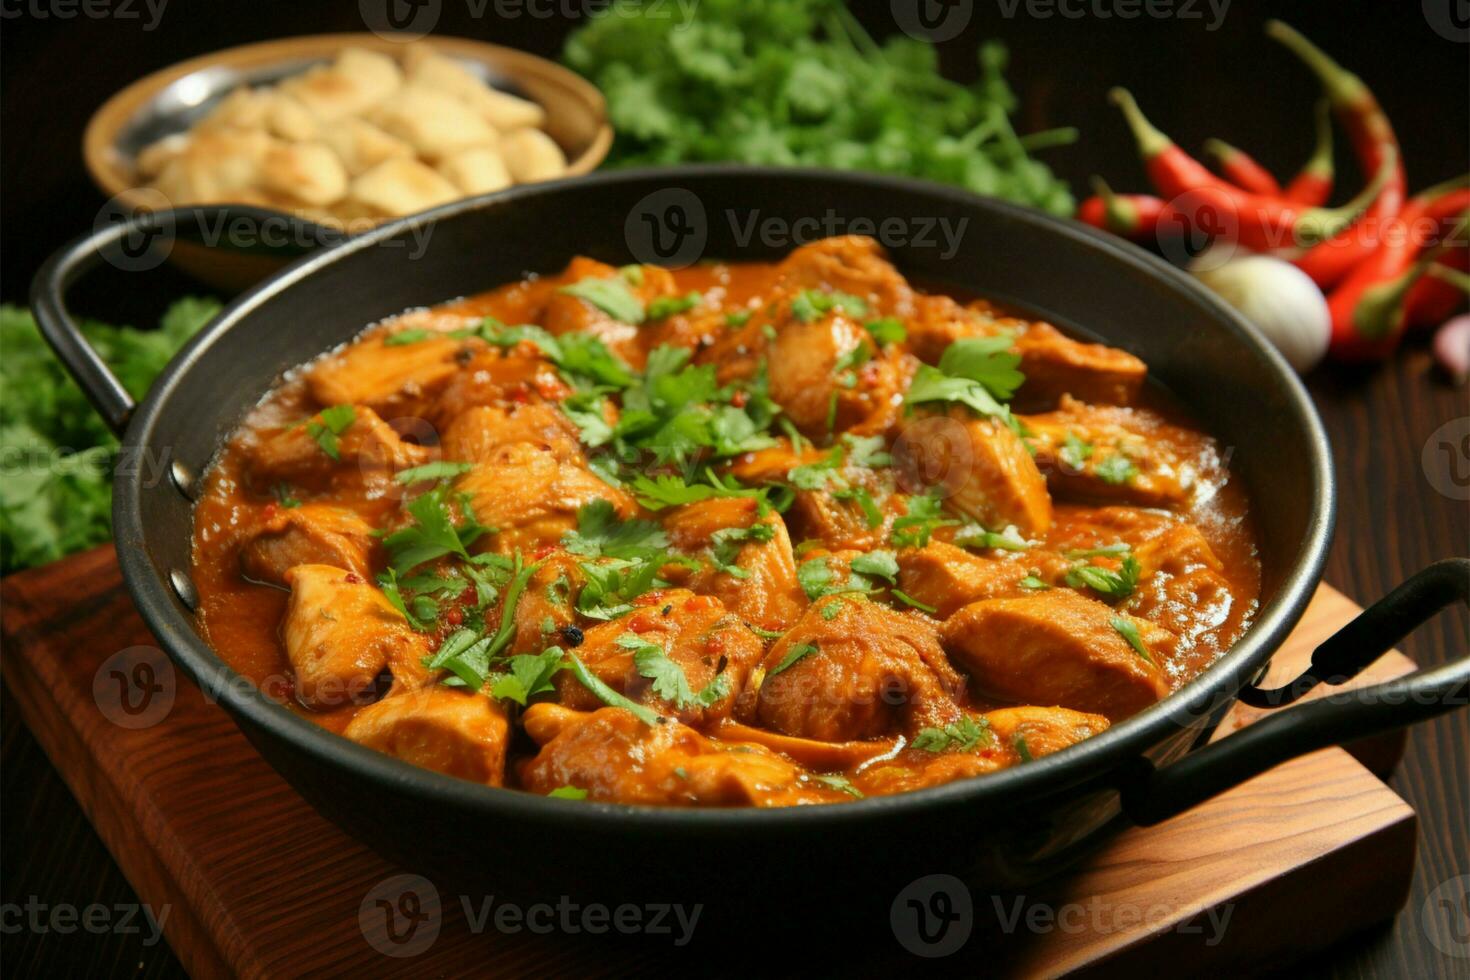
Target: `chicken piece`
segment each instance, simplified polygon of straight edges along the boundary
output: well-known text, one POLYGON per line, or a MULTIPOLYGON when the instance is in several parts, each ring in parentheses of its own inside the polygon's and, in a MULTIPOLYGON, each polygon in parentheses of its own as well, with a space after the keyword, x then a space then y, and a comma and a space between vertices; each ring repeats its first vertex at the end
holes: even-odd
POLYGON ((572 601, 586 582, 579 564, 581 557, 557 550, 542 560, 540 566, 532 575, 515 608, 513 618, 515 632, 509 652, 513 654, 537 654, 553 645, 574 649, 583 642, 583 634, 575 625, 577 616, 572 601))
POLYGON ((1229 623, 1236 599, 1221 561, 1197 527, 1186 522, 1171 525, 1135 546, 1134 554, 1140 565, 1140 583, 1130 606, 1131 611, 1180 636, 1180 649, 1192 649, 1203 642, 1212 653, 1223 653, 1223 646, 1214 637, 1214 631, 1229 623))
POLYGON ((891 480, 870 471, 850 471, 854 476, 844 490, 797 490, 787 513, 801 540, 818 540, 831 550, 867 551, 886 546, 895 519, 906 514, 908 497, 893 491, 891 480), (877 515, 877 523, 870 523, 870 515, 860 500, 849 492, 859 488, 866 490, 877 515))
POLYGON ((1135 400, 1146 378, 1147 366, 1142 360, 1127 352, 1100 344, 1079 342, 1064 335, 1049 323, 1032 323, 1017 339, 1015 349, 1022 357, 1020 369, 1027 379, 1016 394, 1017 403, 1025 406, 1054 404, 1065 393, 1086 401, 1104 404, 1127 405, 1135 400))
POLYGON ((1108 718, 1098 714, 1090 714, 1059 707, 1019 706, 993 710, 983 717, 999 742, 1015 751, 1023 761, 1049 755, 1101 733, 1111 726, 1108 718))
POLYGON ((650 727, 622 708, 605 707, 587 714, 547 702, 531 705, 523 715, 525 731, 542 747, 537 755, 521 764, 519 774, 523 788, 544 795, 567 785, 586 790, 589 799, 619 803, 694 806, 775 806, 843 802, 853 797, 831 788, 790 761, 758 745, 719 742, 671 720, 650 727))
POLYGON ((962 306, 947 296, 916 296, 913 317, 906 322, 907 345, 924 362, 936 365, 949 345, 960 339, 1008 334, 1015 337, 1014 352, 1022 356, 1019 368, 1026 379, 1016 395, 1016 404, 1037 409, 1050 408, 1067 392, 1090 402, 1126 405, 1135 400, 1148 372, 1144 362, 1123 350, 1070 339, 1050 324, 1001 315, 984 303, 962 306))
POLYGON ((548 403, 525 403, 499 407, 482 406, 468 409, 453 419, 443 436, 442 449, 444 459, 463 462, 483 462, 489 460, 497 449, 510 443, 530 443, 551 451, 558 461, 581 464, 584 460, 576 426, 560 409, 548 403))
MULTIPOLYGON (((586 333, 598 338, 611 350, 636 367, 643 363, 643 345, 637 323, 618 319, 590 300, 564 292, 559 288, 549 295, 537 321, 553 334, 586 333)), ((587 280, 606 280, 613 290, 625 290, 644 308, 654 298, 677 295, 672 273, 658 266, 633 266, 638 271, 628 275, 613 267, 589 258, 575 257, 560 277, 565 287, 573 287, 587 280)))
POLYGON ((1057 496, 1086 500, 1121 500, 1152 507, 1179 507, 1188 503, 1199 480, 1200 460, 1211 451, 1208 437, 1167 424, 1156 414, 1144 409, 1089 405, 1064 395, 1054 412, 1021 417, 1038 467, 1046 474, 1048 485, 1057 496))
MULTIPOLYGON (((594 674, 615 690, 687 725, 702 727, 729 715, 736 696, 744 689, 748 674, 763 654, 763 642, 713 596, 698 596, 684 589, 649 593, 635 601, 645 606, 626 617, 587 629, 576 654, 594 674)), ((592 711, 602 702, 569 673, 563 672, 555 677, 560 702, 569 707, 592 711)))
POLYGON ((784 630, 797 620, 807 600, 797 580, 792 544, 781 516, 774 511, 759 519, 756 499, 745 497, 713 499, 672 509, 664 516, 664 525, 674 549, 689 555, 712 549, 710 557, 719 558, 723 568, 709 563, 685 582, 692 591, 713 595, 743 621, 767 630, 784 630))
POLYGON ((1115 721, 1129 717, 1166 696, 1171 691, 1161 665, 1167 662, 1177 638, 1147 621, 1121 614, 1104 604, 1068 589, 1054 589, 1034 595, 984 600, 967 605, 946 620, 939 636, 954 662, 968 672, 979 692, 1006 701, 1060 706, 1103 715, 1115 721), (1115 622, 1135 630, 1147 653, 1135 649, 1115 622))
POLYGON ((444 388, 437 401, 429 410, 427 419, 444 432, 456 417, 473 407, 517 404, 532 401, 559 402, 572 393, 554 367, 532 343, 524 342, 510 349, 494 348, 477 352, 444 388))
POLYGON ((788 633, 771 646, 738 709, 740 720, 792 735, 827 741, 882 738, 898 732, 911 735, 924 727, 944 725, 958 720, 962 713, 958 701, 965 698, 964 684, 939 647, 934 629, 919 617, 899 613, 859 596, 849 594, 819 598, 788 633))
POLYGON ((247 577, 260 582, 283 585, 287 570, 298 565, 328 565, 347 570, 365 579, 371 576, 370 556, 376 543, 371 526, 353 510, 332 505, 307 503, 293 508, 275 508, 240 550, 242 570, 247 577))
POLYGON ((296 678, 296 694, 303 704, 318 709, 334 708, 372 698, 378 678, 385 669, 397 675, 415 673, 412 669, 428 651, 428 638, 413 631, 402 614, 393 607, 379 589, 356 573, 325 565, 309 564, 292 567, 284 576, 291 593, 282 629, 287 654, 296 678))
POLYGON ((925 547, 903 549, 897 556, 899 569, 898 588, 908 596, 935 609, 937 618, 945 619, 962 607, 981 600, 1025 593, 1018 583, 1029 574, 1029 565, 1011 560, 986 559, 944 541, 932 540, 925 547))
POLYGON ((432 458, 430 449, 407 442, 371 409, 358 406, 348 424, 333 431, 331 425, 319 414, 306 421, 266 434, 256 435, 249 449, 253 482, 264 488, 282 482, 317 490, 326 489, 339 477, 385 478, 396 470, 422 465, 432 458), (328 447, 335 448, 336 459, 328 451, 328 447))
POLYGON ((624 520, 636 514, 637 505, 627 493, 608 484, 583 467, 560 461, 552 450, 531 443, 519 442, 500 446, 458 479, 456 489, 470 494, 472 508, 479 522, 497 529, 495 549, 507 554, 518 548, 527 551, 559 541, 564 533, 575 527, 578 508, 597 499, 607 500, 624 520))
POLYGON ((977 751, 936 753, 921 749, 908 749, 891 758, 860 770, 853 780, 854 786, 866 796, 892 795, 947 783, 997 771, 1011 764, 1004 749, 993 742, 977 751))
POLYGON ((920 414, 906 424, 894 446, 893 455, 905 487, 938 486, 948 507, 975 520, 991 531, 1013 526, 1026 538, 1042 537, 1052 524, 1052 504, 1042 475, 1023 442, 1007 425, 996 419, 975 417, 965 408, 955 407, 946 415, 920 414))
POLYGON ((850 235, 827 238, 797 248, 780 263, 777 270, 782 287, 795 291, 804 289, 835 290, 856 296, 866 302, 872 316, 907 316, 912 310, 914 295, 909 284, 885 256, 882 246, 869 236, 850 235))
POLYGON ((321 359, 305 371, 306 384, 320 405, 353 404, 367 406, 384 417, 421 416, 435 397, 460 369, 461 361, 470 356, 483 342, 437 334, 405 343, 389 343, 390 339, 404 331, 379 331, 321 359))
POLYGON ((504 709, 494 700, 479 693, 435 685, 390 696, 357 712, 344 730, 345 737, 374 750, 424 768, 471 781, 496 786, 503 786, 509 726, 504 709))
POLYGON ((815 439, 846 430, 862 435, 883 433, 897 422, 902 399, 918 362, 902 352, 876 353, 872 340, 858 322, 841 313, 831 312, 806 322, 794 318, 781 327, 769 350, 767 364, 770 394, 802 433, 815 439))
POLYGON ((800 451, 795 450, 786 437, 776 437, 776 444, 767 448, 748 452, 734 458, 728 472, 743 484, 753 486, 774 482, 787 482, 790 470, 802 466, 820 464, 827 460, 830 452, 805 443, 800 451))

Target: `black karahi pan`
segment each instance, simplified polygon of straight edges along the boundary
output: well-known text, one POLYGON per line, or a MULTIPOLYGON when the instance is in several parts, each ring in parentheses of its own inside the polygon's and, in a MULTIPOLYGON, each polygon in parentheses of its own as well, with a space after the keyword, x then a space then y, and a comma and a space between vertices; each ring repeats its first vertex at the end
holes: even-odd
POLYGON ((1203 745, 1208 729, 1236 699, 1277 708, 1321 682, 1341 684, 1434 612, 1470 594, 1470 559, 1447 559, 1419 573, 1322 645, 1303 679, 1275 693, 1252 686, 1301 614, 1317 585, 1333 527, 1336 491, 1328 441, 1306 393, 1284 360, 1230 309, 1164 261, 1078 224, 937 185, 846 172, 738 167, 699 167, 605 173, 465 200, 315 249, 328 232, 276 213, 224 206, 128 218, 101 227, 57 252, 37 274, 32 301, 41 330, 124 444, 114 490, 114 530, 124 578, 136 605, 172 660, 226 710, 269 763, 326 816, 407 868, 504 895, 573 897, 580 901, 702 902, 714 927, 796 915, 803 925, 838 908, 883 915, 903 885, 935 871, 957 875, 976 888, 1009 888, 1054 872, 1119 823, 1157 823, 1292 756, 1443 713, 1467 702, 1470 658, 1340 697, 1285 709, 1216 744, 1203 745), (1261 543, 1263 601, 1254 625, 1212 668, 1163 702, 1075 747, 1006 771, 910 793, 815 808, 692 810, 569 801, 477 785, 410 766, 333 735, 280 706, 229 669, 198 635, 189 578, 193 493, 221 442, 283 374, 385 316, 562 268, 572 255, 682 265, 703 258, 773 260, 805 241, 840 233, 871 233, 909 277, 1012 303, 1061 326, 1133 352, 1232 454, 1232 468, 1248 489, 1261 543), (140 269, 185 235, 228 247, 310 253, 234 301, 173 360, 136 407, 82 336, 63 305, 68 284, 102 259, 140 269))

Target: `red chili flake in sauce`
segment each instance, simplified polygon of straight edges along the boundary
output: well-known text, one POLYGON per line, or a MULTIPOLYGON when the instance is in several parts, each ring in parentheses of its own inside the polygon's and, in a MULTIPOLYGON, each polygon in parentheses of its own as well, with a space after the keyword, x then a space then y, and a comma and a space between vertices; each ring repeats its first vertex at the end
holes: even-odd
POLYGON ((734 393, 731 399, 731 403, 734 407, 743 408, 748 402, 748 392, 741 390, 734 393))
POLYGON ((520 383, 510 393, 511 400, 517 403, 524 404, 530 402, 530 393, 527 389, 524 383, 520 383))
POLYGON ((555 544, 544 544, 536 549, 533 553, 533 559, 538 560, 543 559, 558 549, 555 544))
POLYGON ((349 584, 359 584, 363 581, 357 574, 348 572, 343 580, 349 584))
POLYGON ((292 682, 287 678, 275 676, 267 679, 266 686, 266 693, 269 698, 283 701, 289 698, 293 688, 292 682))
POLYGON ((630 630, 636 633, 645 633, 658 628, 658 618, 647 610, 629 616, 627 620, 627 625, 630 630))
POLYGON ((720 603, 716 597, 707 595, 696 595, 687 600, 682 607, 687 611, 692 612, 696 612, 716 608, 720 603))
POLYGON ((706 637, 705 643, 705 647, 708 652, 716 655, 723 654, 726 644, 723 631, 714 633, 706 637))
POLYGON ((458 597, 458 601, 463 604, 473 604, 477 601, 478 595, 476 588, 472 585, 466 587, 458 597))
POLYGON ((460 607, 455 606, 450 608, 446 614, 445 618, 451 625, 458 626, 462 624, 464 619, 463 613, 460 607))
POLYGON ((274 520, 278 514, 280 509, 277 503, 273 502, 267 504, 264 508, 262 512, 263 519, 268 522, 274 520))

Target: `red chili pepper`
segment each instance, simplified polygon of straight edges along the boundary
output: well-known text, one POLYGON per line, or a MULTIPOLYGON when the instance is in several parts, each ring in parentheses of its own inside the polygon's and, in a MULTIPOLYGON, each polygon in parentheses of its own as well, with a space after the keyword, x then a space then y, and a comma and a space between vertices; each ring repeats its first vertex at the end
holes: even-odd
POLYGON ((1082 202, 1077 213, 1078 219, 1090 225, 1136 242, 1145 242, 1154 240, 1160 219, 1168 209, 1166 203, 1156 196, 1139 194, 1116 194, 1100 177, 1093 177, 1096 194, 1082 202))
POLYGON ((1211 173, 1147 120, 1129 92, 1115 87, 1109 97, 1120 107, 1133 133, 1150 178, 1163 196, 1193 201, 1183 208, 1195 223, 1203 224, 1207 216, 1215 227, 1208 229, 1232 238, 1257 251, 1316 243, 1340 233, 1381 195, 1396 170, 1396 157, 1391 152, 1376 169, 1369 184, 1348 203, 1336 208, 1310 208, 1275 197, 1250 194, 1211 173))
MULTIPOLYGON (((1406 323, 1405 299, 1409 291, 1428 271, 1446 250, 1448 244, 1443 242, 1414 259, 1418 249, 1413 228, 1425 215, 1434 199, 1420 195, 1405 210, 1402 234, 1386 235, 1382 246, 1329 293, 1327 299, 1332 318, 1332 332, 1328 355, 1343 361, 1379 361, 1392 352, 1401 340, 1406 323)), ((1462 235, 1470 218, 1469 212, 1459 220, 1451 235, 1462 235)))
POLYGON ((1320 99, 1315 106, 1316 132, 1316 143, 1313 153, 1298 173, 1288 184, 1283 193, 1287 199, 1311 206, 1325 205, 1331 194, 1335 177, 1331 117, 1331 102, 1327 99, 1320 99))
POLYGON ((1392 161, 1392 170, 1382 192, 1357 222, 1292 260, 1324 289, 1337 284, 1380 245, 1382 229, 1394 220, 1404 205, 1406 182, 1398 143, 1389 120, 1371 91, 1357 76, 1344 69, 1301 34, 1280 21, 1268 21, 1266 34, 1286 46, 1316 74, 1351 140, 1364 173, 1377 173, 1386 161, 1392 161))
POLYGON ((1410 330, 1437 327, 1452 318, 1456 312, 1465 308, 1467 301, 1467 291, 1463 281, 1454 281, 1452 273, 1470 274, 1470 246, 1460 244, 1449 249, 1410 290, 1404 300, 1406 327, 1410 330))
POLYGON ((1241 189, 1253 194, 1272 196, 1278 196, 1283 192, 1280 184, 1270 172, 1246 152, 1222 140, 1210 139, 1205 142, 1206 151, 1217 159, 1225 177, 1241 189))

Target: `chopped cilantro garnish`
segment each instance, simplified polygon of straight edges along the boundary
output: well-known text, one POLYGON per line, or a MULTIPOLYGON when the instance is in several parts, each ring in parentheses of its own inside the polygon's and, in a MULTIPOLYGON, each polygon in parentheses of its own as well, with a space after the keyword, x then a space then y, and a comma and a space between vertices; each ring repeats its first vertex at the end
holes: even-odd
POLYGON ((1051 586, 1036 574, 1031 574, 1021 579, 1018 583, 1019 587, 1029 590, 1039 591, 1051 588, 1051 586))
POLYGON ((1013 740, 1013 745, 1017 752, 1022 762, 1029 762, 1033 761, 1033 757, 1028 745, 1023 734, 1018 733, 1013 740))
POLYGON ((954 752, 970 752, 984 744, 989 745, 994 737, 987 718, 966 716, 959 721, 946 725, 941 728, 927 727, 920 730, 911 743, 911 747, 935 753, 954 752))
POLYGON ((282 482, 278 482, 273 486, 272 491, 279 505, 289 509, 298 507, 301 503, 300 499, 296 498, 289 484, 282 482))
POLYGON ((1106 483, 1117 485, 1128 483, 1138 474, 1137 468, 1131 460, 1118 452, 1094 464, 1093 472, 1106 483))
POLYGON ((606 705, 627 710, 644 723, 651 726, 660 724, 663 720, 658 714, 645 706, 633 701, 610 687, 593 673, 574 653, 568 652, 565 655, 570 662, 570 668, 578 681, 606 705))
POLYGON ((385 337, 382 343, 386 346, 396 346, 412 344, 428 339, 434 333, 426 329, 418 328, 411 328, 392 333, 385 337))
POLYGON ((668 538, 656 522, 637 519, 620 521, 610 501, 597 499, 581 507, 577 512, 578 528, 563 535, 562 546, 572 553, 589 557, 608 557, 624 559, 636 559, 662 553, 668 546, 668 538))
POLYGON ((390 567, 383 572, 379 579, 379 586, 385 597, 396 610, 403 615, 413 629, 420 632, 428 631, 437 612, 437 603, 427 597, 419 596, 411 602, 406 599, 402 592, 394 569, 390 567))
POLYGON ((752 314, 751 310, 742 310, 726 314, 725 321, 727 327, 736 328, 744 326, 749 320, 752 314))
POLYGON ((305 427, 307 433, 332 460, 340 460, 339 436, 349 428, 355 420, 356 411, 353 405, 337 405, 321 410, 317 420, 309 421, 305 427))
POLYGON ((700 303, 703 297, 699 291, 692 291, 682 296, 661 296, 654 299, 648 304, 646 315, 647 320, 656 320, 688 311, 700 303))
POLYGON ((815 781, 831 789, 842 792, 855 798, 863 799, 863 793, 854 786, 847 777, 839 774, 817 774, 810 777, 815 781))
POLYGON ((588 278, 560 288, 558 292, 579 298, 600 309, 614 319, 635 325, 643 322, 646 314, 643 304, 632 292, 626 277, 614 278, 588 278))
POLYGON ((765 674, 766 680, 785 671, 804 658, 818 651, 818 647, 809 643, 802 643, 790 647, 779 663, 765 674))
POLYGON ((890 590, 890 595, 904 604, 922 611, 933 616, 937 613, 937 608, 920 601, 895 588, 890 590))
POLYGON ((1094 448, 1091 444, 1080 439, 1075 433, 1069 432, 1058 452, 1058 456, 1062 463, 1072 470, 1077 471, 1081 470, 1086 462, 1094 453, 1094 448))
POLYGON ((460 502, 465 521, 455 526, 446 498, 450 488, 445 484, 440 485, 416 498, 405 507, 415 523, 386 536, 383 542, 389 556, 390 565, 399 573, 405 573, 420 564, 452 554, 469 561, 468 545, 489 529, 474 519, 465 500, 460 502))
POLYGON ((1096 565, 1081 565, 1068 571, 1065 578, 1067 585, 1074 588, 1086 587, 1113 600, 1121 600, 1131 595, 1136 587, 1140 572, 1140 565, 1131 554, 1123 559, 1120 569, 1116 571, 1096 565))
POLYGON ((1155 662, 1149 650, 1144 642, 1136 625, 1132 621, 1117 615, 1110 620, 1110 624, 1127 642, 1142 659, 1151 664, 1155 662))
POLYGON ((570 785, 565 785, 546 793, 547 797, 552 798, 575 800, 585 800, 588 796, 588 790, 570 785))
POLYGON ((552 679, 556 673, 568 666, 564 652, 559 646, 551 646, 539 654, 526 654, 513 656, 508 659, 509 672, 494 677, 490 694, 497 699, 513 701, 525 707, 533 696, 554 691, 552 679))
POLYGON ((886 550, 875 550, 854 557, 849 564, 853 573, 884 579, 891 583, 895 581, 899 570, 894 552, 886 550))
POLYGON ((825 314, 836 310, 849 316, 858 317, 866 315, 868 311, 867 303, 859 297, 839 291, 830 292, 813 289, 807 289, 798 294, 791 303, 791 313, 801 322, 812 322, 825 314))
POLYGON ((1023 551, 1031 548, 1031 543, 1021 537, 1018 530, 1012 525, 999 532, 990 531, 978 525, 969 525, 957 532, 952 540, 954 544, 961 547, 984 549, 997 549, 1013 551, 1023 551))
POLYGON ((901 343, 906 340, 907 332, 902 322, 894 317, 886 317, 866 322, 864 326, 879 345, 901 343))
POLYGON ((844 432, 840 439, 846 450, 846 465, 870 468, 883 468, 892 464, 892 456, 885 448, 885 441, 882 436, 859 436, 844 432))
POLYGON ((663 648, 645 640, 635 633, 625 633, 616 640, 618 645, 633 652, 635 667, 639 675, 652 681, 652 689, 655 695, 674 704, 678 711, 693 705, 708 707, 718 702, 730 692, 729 678, 723 673, 717 675, 698 693, 692 691, 683 667, 667 655, 663 648))
POLYGON ((1072 549, 1064 552, 1065 557, 1075 559, 1103 556, 1122 556, 1127 554, 1131 551, 1131 547, 1128 543, 1120 541, 1112 544, 1084 549, 1072 549))
POLYGON ((436 461, 400 471, 394 474, 395 481, 401 484, 408 485, 418 482, 451 479, 473 468, 471 463, 436 461))
POLYGON ((425 660, 424 665, 431 670, 446 669, 454 676, 444 683, 468 688, 473 691, 478 691, 484 686, 491 658, 488 652, 491 641, 489 637, 481 637, 472 629, 460 629, 446 637, 435 654, 425 660))
POLYGON ((954 525, 957 521, 942 517, 942 503, 938 497, 927 495, 909 497, 906 514, 893 522, 891 539, 893 544, 899 547, 922 547, 926 545, 934 531, 940 527, 954 525))
POLYGON ((1017 368, 1021 357, 1010 350, 1013 342, 1008 335, 984 338, 965 338, 951 344, 942 355, 938 368, 921 364, 910 386, 904 402, 911 405, 933 402, 961 403, 980 415, 999 419, 1015 430, 1019 425, 1003 402, 1011 397, 1024 380, 1024 376, 1017 368))

